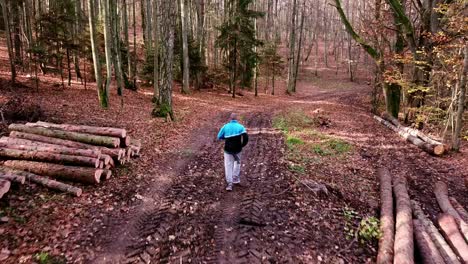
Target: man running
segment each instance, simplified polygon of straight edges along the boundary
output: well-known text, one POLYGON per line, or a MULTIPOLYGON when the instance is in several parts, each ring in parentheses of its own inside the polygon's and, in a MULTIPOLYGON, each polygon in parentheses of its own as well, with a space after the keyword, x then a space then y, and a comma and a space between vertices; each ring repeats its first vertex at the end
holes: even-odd
POLYGON ((233 184, 240 184, 241 154, 242 148, 246 146, 248 142, 248 135, 245 127, 238 123, 236 114, 232 113, 230 116, 230 122, 224 125, 220 130, 217 136, 218 140, 225 140, 224 154, 225 168, 225 173, 227 184, 226 190, 231 192, 233 188, 233 184))

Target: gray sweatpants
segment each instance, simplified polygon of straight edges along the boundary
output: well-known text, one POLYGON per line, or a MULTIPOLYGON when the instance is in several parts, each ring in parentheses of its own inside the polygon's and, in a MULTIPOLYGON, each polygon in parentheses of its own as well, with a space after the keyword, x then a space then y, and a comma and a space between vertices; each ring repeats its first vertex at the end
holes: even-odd
POLYGON ((241 157, 241 153, 238 153, 237 156, 239 158, 239 162, 236 161, 233 155, 226 153, 224 153, 225 174, 226 178, 226 182, 229 184, 236 183, 240 183, 240 179, 241 157))

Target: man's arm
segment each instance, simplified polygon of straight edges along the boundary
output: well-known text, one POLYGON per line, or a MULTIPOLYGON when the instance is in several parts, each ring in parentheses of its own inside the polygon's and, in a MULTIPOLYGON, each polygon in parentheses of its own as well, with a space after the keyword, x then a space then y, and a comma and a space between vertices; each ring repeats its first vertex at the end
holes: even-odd
POLYGON ((248 144, 249 138, 247 133, 243 133, 242 136, 242 147, 244 147, 248 144))
POLYGON ((220 140, 225 139, 224 134, 225 134, 224 131, 224 125, 220 130, 217 136, 217 139, 220 140))

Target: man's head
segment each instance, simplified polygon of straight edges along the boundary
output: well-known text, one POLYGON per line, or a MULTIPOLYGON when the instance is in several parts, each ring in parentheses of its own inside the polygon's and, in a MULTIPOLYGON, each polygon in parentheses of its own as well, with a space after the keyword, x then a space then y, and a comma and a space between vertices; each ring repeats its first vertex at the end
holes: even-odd
POLYGON ((235 113, 231 113, 230 118, 230 120, 237 120, 237 114, 235 113))

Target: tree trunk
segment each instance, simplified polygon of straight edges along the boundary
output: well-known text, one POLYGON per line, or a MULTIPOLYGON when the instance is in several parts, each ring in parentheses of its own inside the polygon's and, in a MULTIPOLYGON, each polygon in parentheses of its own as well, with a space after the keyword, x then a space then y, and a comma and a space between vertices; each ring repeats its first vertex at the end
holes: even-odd
POLYGON ((89 157, 97 159, 101 157, 101 152, 98 150, 79 149, 75 148, 71 148, 60 146, 50 145, 46 143, 40 143, 32 141, 12 138, 2 137, 0 140, 0 147, 11 149, 23 150, 30 151, 36 151, 49 152, 59 154, 78 156, 89 157))
POLYGON ((100 164, 99 158, 95 158, 79 156, 68 155, 55 153, 52 152, 36 151, 19 150, 15 149, 0 148, 0 157, 8 159, 14 159, 25 160, 46 162, 75 165, 85 166, 99 168, 100 164))
POLYGON ((44 177, 31 173, 19 170, 10 169, 6 168, 0 168, 0 178, 4 175, 11 175, 23 179, 24 184, 24 178, 31 182, 41 185, 48 188, 64 192, 69 193, 77 197, 81 196, 82 192, 82 189, 63 183, 44 177))
POLYGON ((288 94, 292 94, 294 90, 293 88, 294 82, 294 65, 296 34, 295 35, 296 20, 297 0, 293 0, 292 14, 291 19, 290 35, 289 42, 290 40, 289 46, 289 58, 288 56, 289 64, 288 73, 287 92, 288 94))
POLYGON ((106 83, 105 85, 106 93, 109 94, 111 82, 112 82, 112 42, 110 10, 110 0, 101 0, 103 1, 103 5, 101 9, 103 13, 103 26, 105 47, 106 67, 106 83))
POLYGON ((2 179, 0 179, 0 200, 9 190, 11 185, 10 181, 2 179))
POLYGON ((11 182, 15 182, 20 184, 24 184, 26 179, 25 176, 19 175, 18 173, 14 172, 2 167, 0 167, 0 179, 7 180, 11 182))
POLYGON ((160 41, 159 32, 160 28, 159 21, 159 5, 156 1, 153 5, 153 21, 154 25, 153 29, 154 37, 154 57, 153 80, 154 89, 153 96, 153 102, 157 105, 159 104, 160 100, 160 71, 159 73, 160 67, 159 59, 160 53, 159 54, 160 45, 159 47, 160 41))
POLYGON ((13 131, 10 133, 10 137, 14 138, 31 140, 32 141, 36 141, 46 143, 53 145, 59 145, 68 147, 73 148, 86 149, 90 149, 96 151, 101 151, 102 153, 110 156, 116 160, 119 160, 122 155, 123 150, 119 148, 109 148, 98 146, 82 143, 70 140, 66 140, 53 137, 50 137, 32 134, 13 131))
POLYGON ((186 94, 189 92, 189 83, 190 79, 189 72, 189 67, 188 34, 188 1, 186 0, 179 0, 180 6, 180 10, 182 29, 182 36, 183 58, 183 83, 182 92, 186 94))
POLYGON ((414 253, 413 230, 412 213, 410 200, 407 189, 407 184, 405 178, 395 177, 393 180, 394 192, 396 199, 396 230, 395 234, 394 257, 394 263, 405 264, 414 264, 414 253))
POLYGON ((162 17, 161 25, 162 31, 161 37, 162 41, 161 66, 162 71, 161 73, 162 81, 160 89, 160 100, 159 105, 155 105, 153 112, 153 116, 160 117, 170 117, 170 119, 174 120, 172 105, 173 76, 173 59, 174 37, 174 14, 175 6, 173 1, 162 1, 161 5, 162 17))
POLYGON ((97 34, 95 18, 95 5, 93 0, 88 0, 89 19, 90 31, 90 35, 92 51, 94 69, 97 86, 98 96, 101 107, 107 108, 109 104, 109 95, 108 91, 103 87, 102 82, 101 68, 99 52, 99 46, 97 40, 97 34))
POLYGON ((420 220, 416 219, 413 219, 414 230, 415 232, 415 236, 418 248, 424 264, 445 264, 445 262, 440 254, 440 253, 434 243, 429 236, 420 220))
POLYGON ((96 184, 100 183, 102 177, 107 177, 102 173, 105 172, 101 169, 96 169, 83 167, 71 166, 67 166, 55 164, 38 162, 31 161, 13 160, 5 161, 4 166, 10 168, 29 172, 40 175, 48 176, 56 178, 84 183, 92 184, 96 184))
POLYGON ((390 129, 397 133, 403 138, 405 139, 409 142, 415 145, 426 152, 433 155, 439 156, 443 154, 444 153, 444 149, 443 145, 434 145, 427 143, 420 139, 400 129, 389 122, 379 117, 374 115, 374 119, 378 121, 386 126, 390 129))
POLYGON ((381 201, 380 224, 381 222, 380 228, 382 236, 379 240, 379 249, 377 257, 377 264, 392 264, 393 260, 394 234, 395 229, 394 226, 393 204, 392 187, 392 176, 387 169, 380 168, 377 173, 380 180, 380 195, 381 201))
POLYGON ((116 137, 124 139, 127 135, 127 131, 125 129, 109 127, 101 127, 81 125, 61 124, 50 123, 46 122, 39 121, 35 123, 27 123, 26 126, 37 127, 41 127, 60 130, 73 132, 77 132, 104 136, 116 137))
POLYGON ((297 53, 297 57, 295 61, 295 65, 293 79, 294 82, 292 90, 294 92, 296 92, 296 87, 298 75, 299 68, 301 55, 302 45, 303 35, 303 31, 305 15, 305 10, 306 6, 305 5, 305 0, 303 3, 301 19, 300 28, 299 38, 298 45, 297 53))
POLYGON ((16 81, 16 72, 13 52, 11 35, 10 28, 9 18, 8 14, 9 14, 6 2, 6 0, 1 0, 0 3, 2 6, 3 17, 5 26, 6 38, 8 54, 10 64, 11 78, 12 83, 13 85, 16 81))
MULTIPOLYGON (((120 18, 119 20, 120 14, 117 3, 114 1, 110 8, 111 15, 112 35, 112 44, 114 53, 113 60, 115 75, 117 82, 117 93, 119 96, 123 96, 123 91, 124 81, 122 61, 121 55, 121 51, 120 24, 120 18)), ((121 98, 121 102, 123 103, 123 98, 121 98)))
POLYGON ((468 45, 465 45, 464 50, 464 59, 463 68, 460 80, 458 84, 459 88, 458 103, 455 122, 455 126, 453 138, 453 149, 457 151, 460 149, 460 142, 461 132, 463 125, 463 116, 465 104, 466 90, 467 83, 468 67, 468 45))
POLYGON ((446 264, 460 264, 460 261, 458 260, 456 255, 439 232, 439 231, 434 225, 431 220, 426 217, 420 206, 416 201, 412 201, 413 212, 417 219, 420 220, 426 231, 429 235, 443 258, 446 264))
POLYGON ((120 146, 120 139, 115 137, 102 136, 73 132, 57 130, 53 130, 45 128, 35 127, 30 127, 25 125, 17 124, 11 124, 9 127, 10 130, 15 131, 27 133, 36 134, 44 136, 52 137, 80 142, 89 144, 109 147, 116 148, 120 146))
POLYGON ((414 129, 407 127, 401 125, 397 119, 391 115, 385 112, 382 116, 384 119, 390 122, 399 129, 403 130, 404 132, 408 133, 413 136, 418 137, 424 141, 430 144, 437 145, 441 145, 445 150, 445 145, 444 147, 442 143, 435 140, 429 137, 420 131, 416 129, 414 129))
POLYGON ((454 217, 448 214, 441 214, 438 218, 438 223, 448 242, 451 246, 457 255, 466 263, 468 263, 468 245, 459 231, 457 225, 456 221, 454 217))
POLYGON ((455 220, 459 226, 462 234, 467 241, 468 241, 468 227, 467 223, 463 220, 459 214, 455 209, 450 202, 448 195, 448 188, 446 184, 440 181, 435 184, 434 193, 438 202, 439 206, 443 212, 452 216, 455 220))
POLYGON ((468 223, 468 213, 465 209, 455 198, 451 197, 449 199, 452 205, 456 210, 459 214, 462 220, 468 223))

